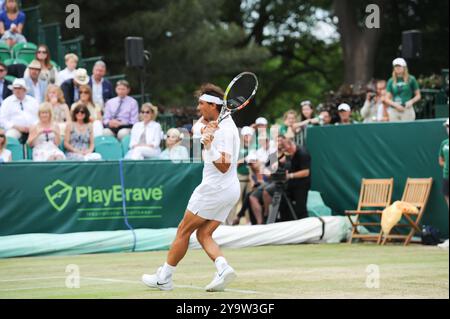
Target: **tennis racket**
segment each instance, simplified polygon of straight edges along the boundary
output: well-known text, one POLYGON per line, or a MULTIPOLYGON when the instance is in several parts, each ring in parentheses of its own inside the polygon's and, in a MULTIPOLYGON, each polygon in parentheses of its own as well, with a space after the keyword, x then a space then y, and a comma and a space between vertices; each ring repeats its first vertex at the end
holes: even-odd
POLYGON ((256 95, 259 85, 258 78, 254 73, 248 72, 243 72, 234 78, 228 87, 224 95, 223 106, 220 114, 218 119, 218 123, 220 123, 227 118, 237 112, 247 107, 256 95))

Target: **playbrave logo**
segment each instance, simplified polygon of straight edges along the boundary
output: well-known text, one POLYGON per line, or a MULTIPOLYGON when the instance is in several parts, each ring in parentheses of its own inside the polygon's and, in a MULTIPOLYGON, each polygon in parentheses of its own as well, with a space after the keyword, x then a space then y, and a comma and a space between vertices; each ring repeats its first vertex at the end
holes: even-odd
MULTIPOLYGON (((108 207, 114 203, 122 203, 122 189, 120 185, 114 185, 108 189, 96 189, 90 186, 81 186, 73 187, 60 180, 57 180, 45 188, 45 193, 49 202, 58 212, 62 212, 68 205, 74 194, 77 205, 86 202, 89 204, 103 205, 104 207, 108 207)), ((160 201, 163 199, 163 186, 154 188, 129 188, 125 189, 125 197, 127 202, 160 201)))

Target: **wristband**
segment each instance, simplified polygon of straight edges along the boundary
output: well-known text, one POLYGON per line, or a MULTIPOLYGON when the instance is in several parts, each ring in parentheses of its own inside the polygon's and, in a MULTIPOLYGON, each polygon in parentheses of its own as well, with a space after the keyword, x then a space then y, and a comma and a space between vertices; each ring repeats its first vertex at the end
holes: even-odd
POLYGON ((205 149, 204 152, 204 161, 207 163, 212 163, 222 158, 222 154, 214 147, 211 144, 211 148, 208 150, 205 149))

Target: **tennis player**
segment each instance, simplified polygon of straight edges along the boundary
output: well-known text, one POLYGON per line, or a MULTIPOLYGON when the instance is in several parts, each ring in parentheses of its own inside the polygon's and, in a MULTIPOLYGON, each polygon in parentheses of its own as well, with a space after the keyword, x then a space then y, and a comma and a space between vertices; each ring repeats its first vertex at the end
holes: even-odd
POLYGON ((204 166, 202 183, 196 188, 190 200, 184 218, 178 228, 176 238, 169 252, 166 263, 153 275, 143 275, 142 280, 147 287, 156 288, 165 291, 173 290, 173 275, 177 266, 184 257, 187 252, 191 235, 196 231, 197 238, 202 247, 215 264, 217 271, 213 280, 205 289, 209 292, 216 292, 223 291, 236 277, 235 271, 228 263, 216 242, 212 238, 214 231, 225 221, 240 197, 240 186, 237 174, 237 164, 239 155, 240 141, 238 129, 230 116, 219 124, 217 121, 222 108, 224 92, 218 87, 211 84, 206 84, 196 93, 199 97, 198 108, 204 118, 208 123, 202 130, 204 148, 203 153, 204 166))

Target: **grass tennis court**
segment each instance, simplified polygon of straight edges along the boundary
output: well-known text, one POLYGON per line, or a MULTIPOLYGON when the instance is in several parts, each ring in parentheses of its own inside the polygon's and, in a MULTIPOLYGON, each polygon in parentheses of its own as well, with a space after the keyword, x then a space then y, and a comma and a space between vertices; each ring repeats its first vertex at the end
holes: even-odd
POLYGON ((211 281, 215 270, 214 266, 207 258, 202 250, 189 251, 187 257, 178 268, 174 277, 176 288, 173 292, 161 292, 148 289, 140 283, 140 277, 145 272, 152 272, 165 260, 166 252, 139 253, 7 259, 0 260, 0 298, 94 298, 205 299, 209 298, 222 299, 256 299, 267 298, 271 299, 306 298, 449 298, 449 253, 434 247, 416 246, 405 247, 400 246, 350 245, 340 245, 314 245, 276 246, 224 251, 227 258, 237 271, 239 277, 225 293, 208 294, 201 289, 211 281), (66 289, 66 267, 71 264, 78 265, 80 272, 80 289, 66 289), (366 287, 368 265, 378 265, 380 272, 380 289, 370 289, 366 287))

